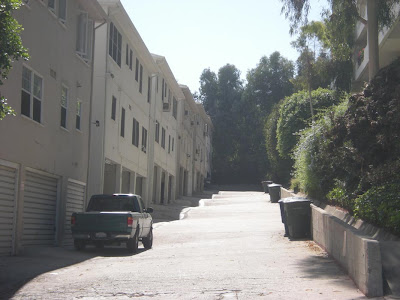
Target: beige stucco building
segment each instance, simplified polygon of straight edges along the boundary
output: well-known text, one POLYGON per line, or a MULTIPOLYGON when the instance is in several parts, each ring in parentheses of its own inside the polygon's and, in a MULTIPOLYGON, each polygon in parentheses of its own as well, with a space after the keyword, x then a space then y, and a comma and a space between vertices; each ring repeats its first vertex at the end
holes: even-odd
POLYGON ((147 203, 168 204, 180 195, 189 195, 202 191, 205 179, 210 172, 211 121, 200 104, 196 104, 188 88, 178 84, 165 57, 150 53, 119 0, 30 0, 16 12, 16 18, 23 25, 22 42, 29 49, 30 61, 16 61, 7 81, 0 88, 0 94, 8 97, 8 103, 16 110, 16 116, 8 116, 0 122, 0 136, 4 142, 0 147, 0 255, 18 254, 29 246, 71 246, 70 219, 72 212, 84 210, 91 195, 102 193, 139 193, 147 203))
POLYGON ((0 148, 0 254, 15 254, 20 252, 26 247, 68 244, 71 240, 69 227, 71 211, 82 210, 85 206, 88 162, 88 143, 91 124, 89 123, 91 102, 94 22, 103 20, 105 15, 96 1, 88 0, 76 0, 36 1, 25 1, 23 6, 15 12, 15 16, 24 29, 21 35, 23 44, 29 51, 30 59, 26 61, 16 61, 7 79, 0 88, 1 95, 6 96, 9 104, 16 111, 16 116, 7 116, 0 123, 0 134, 2 142, 0 148))

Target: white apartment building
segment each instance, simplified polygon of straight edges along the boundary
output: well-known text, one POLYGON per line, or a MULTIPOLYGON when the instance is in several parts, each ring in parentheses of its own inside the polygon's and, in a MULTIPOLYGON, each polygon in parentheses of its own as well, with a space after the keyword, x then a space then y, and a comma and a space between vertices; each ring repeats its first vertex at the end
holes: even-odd
POLYGON ((154 99, 153 104, 154 108, 150 117, 154 126, 152 132, 155 138, 151 140, 154 145, 153 163, 149 167, 153 173, 152 202, 164 204, 168 203, 176 198, 177 158, 178 160, 177 142, 179 137, 178 132, 179 118, 179 103, 183 101, 184 96, 165 58, 161 56, 153 54, 153 58, 160 70, 156 77, 154 99))
POLYGON ((149 203, 168 204, 180 195, 190 195, 203 189, 204 178, 211 173, 211 121, 200 104, 196 104, 188 88, 178 84, 165 58, 150 53, 119 0, 30 0, 16 12, 16 17, 25 29, 22 34, 23 45, 29 49, 30 61, 16 61, 7 81, 0 88, 0 93, 8 98, 8 103, 16 110, 16 116, 8 116, 0 122, 0 136, 4 142, 0 147, 0 255, 18 254, 27 246, 71 246, 70 217, 74 211, 84 211, 91 195, 102 193, 136 193, 149 203))
MULTIPOLYGON (((368 38, 367 25, 359 21, 356 25, 355 34, 356 41, 354 58, 355 64, 353 90, 357 91, 362 89, 365 82, 369 82, 369 58, 370 56, 368 44, 368 38)), ((391 28, 386 28, 382 31, 379 32, 378 40, 379 44, 379 67, 382 68, 388 65, 400 56, 400 24, 398 19, 391 28)), ((368 21, 367 0, 358 0, 358 9, 361 17, 368 21)), ((397 12, 400 10, 400 6, 398 5, 394 8, 397 12)))
POLYGON ((203 191, 204 185, 204 179, 211 177, 211 137, 212 123, 210 118, 206 114, 202 105, 195 102, 189 88, 183 84, 181 87, 186 100, 181 103, 182 111, 182 119, 179 128, 179 154, 178 159, 179 167, 179 179, 177 183, 177 187, 179 195, 190 196, 194 193, 203 191))
POLYGON ((96 31, 94 77, 93 85, 94 97, 92 108, 92 121, 98 124, 92 130, 90 145, 90 154, 89 183, 88 190, 90 195, 102 193, 136 193, 142 195, 144 200, 147 200, 149 178, 149 170, 148 161, 152 151, 149 146, 150 117, 154 100, 156 76, 159 70, 147 48, 119 0, 111 1, 99 1, 108 17, 108 21, 103 24, 97 24, 96 31))
POLYGON ((28 49, 30 57, 28 61, 15 61, 8 78, 0 88, 0 92, 16 112, 16 116, 8 116, 0 122, 0 134, 2 142, 0 148, 0 255, 19 254, 25 247, 36 246, 51 246, 71 243, 69 223, 72 211, 83 210, 85 206, 89 149, 90 115, 91 103, 94 21, 101 22, 106 17, 97 2, 92 0, 29 0, 15 12, 15 16, 24 29, 21 35, 23 44, 28 49))

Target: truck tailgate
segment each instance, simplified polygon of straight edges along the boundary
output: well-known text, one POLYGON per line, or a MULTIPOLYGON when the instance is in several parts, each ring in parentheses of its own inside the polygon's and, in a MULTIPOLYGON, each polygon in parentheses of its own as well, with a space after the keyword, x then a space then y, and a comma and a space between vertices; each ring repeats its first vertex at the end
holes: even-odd
POLYGON ((73 227, 73 232, 122 232, 131 233, 132 228, 128 226, 127 218, 132 214, 125 212, 88 212, 86 213, 76 213, 75 218, 75 224, 73 227))

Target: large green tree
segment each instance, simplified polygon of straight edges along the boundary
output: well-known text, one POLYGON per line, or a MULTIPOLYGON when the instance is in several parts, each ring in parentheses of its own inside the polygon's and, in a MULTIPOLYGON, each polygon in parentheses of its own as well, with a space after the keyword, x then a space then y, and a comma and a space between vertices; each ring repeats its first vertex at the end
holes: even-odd
MULTIPOLYGON (((13 11, 19 9, 22 4, 22 0, 1 0, 0 3, 0 85, 3 85, 3 80, 7 78, 9 72, 12 67, 12 62, 21 58, 28 59, 27 49, 23 47, 22 42, 20 37, 20 33, 23 29, 13 16, 13 11)), ((7 105, 7 99, 1 94, 0 101, 0 120, 4 118, 5 116, 13 113, 11 107, 7 105)))
POLYGON ((266 116, 270 113, 273 106, 286 96, 290 95, 293 91, 293 86, 292 81, 294 74, 294 66, 292 62, 281 56, 279 52, 274 52, 268 57, 265 56, 261 58, 257 66, 248 72, 247 77, 246 96, 253 102, 260 107, 261 112, 266 116))
POLYGON ((207 113, 211 116, 215 129, 213 135, 213 181, 217 183, 225 183, 238 182, 240 175, 240 157, 239 153, 240 141, 240 131, 239 127, 241 115, 241 97, 243 89, 242 82, 240 78, 240 71, 233 65, 227 64, 219 69, 218 75, 213 72, 209 69, 205 69, 201 75, 200 80, 200 93, 199 98, 202 102, 207 113))

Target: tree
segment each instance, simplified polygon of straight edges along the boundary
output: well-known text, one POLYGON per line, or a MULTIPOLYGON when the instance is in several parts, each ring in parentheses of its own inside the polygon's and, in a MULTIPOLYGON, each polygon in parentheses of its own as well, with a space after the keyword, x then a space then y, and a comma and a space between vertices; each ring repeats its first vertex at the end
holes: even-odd
POLYGON ((246 93, 248 98, 261 108, 260 109, 265 116, 269 115, 273 106, 286 96, 291 94, 293 91, 293 85, 291 81, 294 75, 294 67, 292 62, 281 56, 279 52, 274 52, 268 57, 265 56, 261 58, 257 66, 248 72, 247 77, 248 83, 246 87, 246 93))
MULTIPOLYGON (((22 4, 22 0, 1 0, 0 7, 0 83, 1 86, 3 83, 3 79, 7 79, 8 74, 12 67, 13 61, 20 58, 27 59, 29 58, 27 49, 23 47, 20 36, 20 32, 23 30, 22 26, 18 23, 12 15, 13 11, 19 9, 22 4)), ((0 120, 9 114, 13 114, 13 110, 7 104, 7 99, 3 96, 0 97, 0 120)))
POLYGON ((213 72, 209 69, 204 70, 200 78, 200 98, 204 106, 206 111, 211 117, 215 129, 213 135, 213 181, 219 183, 230 183, 239 182, 240 174, 240 156, 239 152, 240 142, 240 132, 238 125, 243 114, 241 102, 241 97, 243 89, 240 77, 240 71, 233 65, 228 64, 219 69, 218 75, 213 72))
MULTIPOLYGON (((328 0, 330 4, 330 10, 325 10, 325 15, 329 15, 328 20, 332 35, 330 38, 334 55, 345 55, 348 60, 349 51, 352 47, 354 27, 358 20, 367 25, 369 45, 369 75, 371 81, 379 68, 378 28, 383 28, 392 25, 398 16, 394 12, 394 6, 400 2, 400 0, 367 0, 368 22, 360 15, 357 6, 357 0, 351 0, 347 1, 339 0, 328 0)), ((282 11, 290 22, 290 33, 293 34, 303 25, 308 24, 308 15, 310 8, 310 0, 280 0, 283 4, 282 11)))

